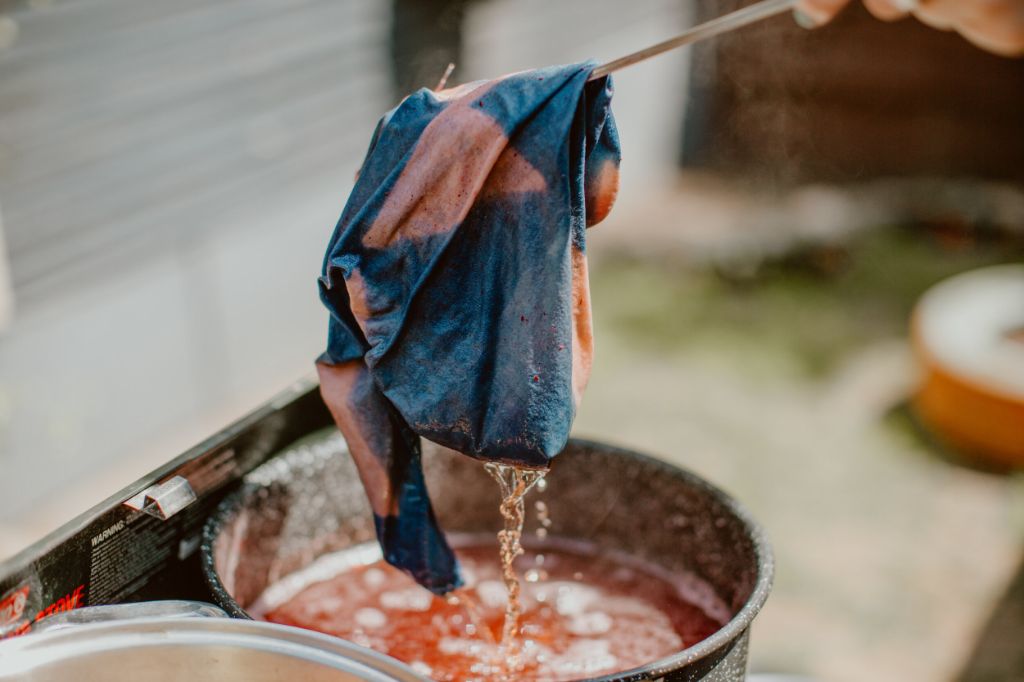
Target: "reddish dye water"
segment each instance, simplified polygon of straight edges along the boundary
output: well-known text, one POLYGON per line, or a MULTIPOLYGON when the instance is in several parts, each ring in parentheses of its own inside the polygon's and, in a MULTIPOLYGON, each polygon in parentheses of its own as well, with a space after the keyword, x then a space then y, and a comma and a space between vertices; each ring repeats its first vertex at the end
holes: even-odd
POLYGON ((271 587, 249 611, 266 620, 325 632, 367 646, 406 662, 421 673, 439 681, 502 680, 572 680, 626 670, 672 654, 703 639, 719 629, 728 615, 708 586, 692 578, 679 579, 633 559, 610 556, 579 542, 548 542, 528 550, 516 560, 516 569, 523 576, 519 644, 514 670, 500 647, 507 597, 494 542, 463 544, 457 551, 468 586, 455 598, 438 598, 416 585, 411 579, 381 561, 374 547, 363 546, 333 555, 271 587))

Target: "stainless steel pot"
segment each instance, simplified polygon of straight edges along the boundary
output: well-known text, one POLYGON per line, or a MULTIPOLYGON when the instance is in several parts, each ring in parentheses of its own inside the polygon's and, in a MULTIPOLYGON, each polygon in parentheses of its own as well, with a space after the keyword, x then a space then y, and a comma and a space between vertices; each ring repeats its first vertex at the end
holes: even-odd
POLYGON ((0 643, 0 682, 96 682, 145 680, 149 682, 387 682, 425 682, 423 678, 395 660, 337 638, 287 626, 210 616, 224 613, 212 606, 154 602, 128 605, 91 607, 42 621, 32 633, 0 643))
MULTIPOLYGON (((717 633, 693 646, 645 666, 596 680, 706 680, 710 682, 740 682, 746 675, 748 628, 766 599, 772 579, 773 559, 763 532, 744 509, 729 496, 690 472, 630 451, 576 439, 556 458, 545 495, 554 536, 584 539, 603 548, 628 553, 672 571, 692 573, 709 583, 733 616, 717 633)), ((231 615, 247 618, 246 608, 273 582, 305 566, 323 554, 374 539, 370 512, 354 466, 337 431, 327 430, 308 437, 250 474, 240 490, 225 500, 206 525, 202 550, 204 570, 216 601, 231 615)), ((446 530, 472 534, 491 533, 501 527, 496 486, 477 461, 440 449, 425 453, 427 481, 439 520, 446 530)))

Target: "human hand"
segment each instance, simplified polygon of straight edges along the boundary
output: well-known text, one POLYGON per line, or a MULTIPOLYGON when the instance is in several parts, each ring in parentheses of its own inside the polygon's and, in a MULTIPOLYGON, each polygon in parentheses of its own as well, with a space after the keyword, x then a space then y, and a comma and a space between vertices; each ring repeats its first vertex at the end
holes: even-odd
MULTIPOLYGON (((885 21, 893 21, 911 15, 926 24, 940 30, 954 30, 974 44, 990 52, 1006 56, 1024 56, 1024 0, 863 0, 865 7, 876 17, 885 21)), ((795 11, 798 23, 808 28, 823 25, 832 19, 851 0, 800 0, 795 11)))

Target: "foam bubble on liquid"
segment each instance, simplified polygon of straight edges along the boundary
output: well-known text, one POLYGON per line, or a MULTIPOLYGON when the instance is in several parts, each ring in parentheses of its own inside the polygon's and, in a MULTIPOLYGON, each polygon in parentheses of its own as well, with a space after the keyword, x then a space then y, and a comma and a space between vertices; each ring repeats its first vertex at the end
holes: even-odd
POLYGON ((357 566, 369 565, 381 559, 382 553, 378 542, 366 543, 327 554, 319 557, 300 571, 288 575, 271 584, 247 609, 250 614, 258 618, 284 604, 311 585, 328 580, 357 566))
MULTIPOLYGON (((728 622, 732 616, 732 611, 725 601, 717 594, 711 585, 694 574, 687 571, 669 571, 653 563, 645 563, 625 553, 613 552, 609 554, 622 564, 619 570, 630 570, 634 567, 643 567, 640 573, 647 572, 673 585, 677 593, 686 601, 698 607, 708 616, 722 625, 728 622)), ((627 573, 617 572, 616 579, 626 579, 627 573)))
POLYGON ((325 597, 317 602, 315 605, 314 612, 320 614, 329 614, 344 606, 345 600, 340 597, 325 597))
POLYGON ((363 574, 362 579, 365 585, 371 589, 381 586, 387 579, 387 577, 383 570, 371 567, 363 574))
POLYGON ((387 642, 381 638, 371 636, 359 630, 355 630, 346 638, 360 646, 373 649, 386 654, 388 653, 388 649, 387 642))
POLYGON ((536 583, 543 580, 547 577, 547 573, 545 571, 535 568, 531 568, 526 571, 524 575, 525 581, 529 583, 536 583))
POLYGON ((410 666, 413 670, 421 675, 428 677, 432 676, 433 672, 432 668, 429 665, 422 661, 415 661, 410 664, 410 666))
POLYGON ((481 602, 487 607, 504 609, 508 599, 508 594, 504 584, 496 580, 484 580, 477 584, 476 588, 476 592, 481 602))
POLYGON ((380 628, 386 625, 388 621, 386 614, 379 610, 371 607, 361 608, 355 612, 354 617, 355 623, 361 627, 372 629, 380 628))
POLYGON ((441 652, 447 655, 462 655, 472 657, 478 657, 483 648, 482 642, 478 639, 474 639, 453 637, 444 637, 438 643, 438 647, 441 652))
POLYGON ((379 598, 380 605, 387 609, 411 611, 428 611, 431 607, 434 597, 431 593, 418 586, 414 586, 407 589, 387 592, 382 593, 379 598))
POLYGON ((623 618, 627 617, 639 620, 650 619, 657 620, 664 617, 661 611, 654 606, 642 600, 626 596, 607 596, 601 604, 604 609, 618 617, 623 618))
POLYGON ((732 611, 723 599, 718 595, 710 584, 690 573, 681 572, 671 576, 671 581, 675 586, 679 594, 686 600, 700 608, 709 616, 723 625, 729 621, 732 616, 732 611))
POLYGON ((555 608, 560 615, 567 616, 573 616, 582 614, 595 602, 601 597, 601 593, 596 589, 571 581, 549 581, 545 586, 555 591, 555 608))
POLYGON ((616 636, 621 640, 630 642, 631 653, 641 660, 653 660, 668 651, 680 650, 684 645, 683 640, 673 628, 672 623, 668 616, 653 605, 631 597, 612 596, 602 602, 602 607, 616 622, 616 636))
POLYGON ((464 564, 460 564, 460 571, 465 585, 473 585, 477 583, 478 579, 474 568, 463 563, 464 564))
POLYGON ((714 631, 714 619, 694 619, 694 631, 677 629, 678 609, 694 609, 693 619, 698 608, 674 603, 680 591, 680 578, 625 555, 599 552, 591 545, 558 539, 558 545, 545 545, 540 556, 530 551, 519 563, 550 575, 533 583, 527 575, 521 595, 523 610, 516 648, 510 652, 492 630, 504 610, 507 589, 499 578, 503 568, 494 561, 493 539, 468 538, 458 549, 461 563, 481 581, 440 600, 383 562, 369 566, 331 560, 335 566, 349 564, 346 572, 325 583, 308 583, 305 591, 272 615, 271 620, 328 632, 416 665, 419 673, 442 682, 556 680, 587 678, 646 663, 680 650, 714 631), (379 572, 386 578, 383 583, 364 574, 379 572))
POLYGON ((610 631, 613 624, 612 619, 607 613, 596 611, 573 616, 569 621, 566 628, 573 634, 580 636, 592 636, 604 634, 610 631))
POLYGON ((619 660, 610 652, 610 642, 606 640, 579 640, 572 643, 566 652, 560 655, 554 656, 549 660, 546 666, 551 673, 561 676, 586 676, 592 673, 616 669, 619 660))

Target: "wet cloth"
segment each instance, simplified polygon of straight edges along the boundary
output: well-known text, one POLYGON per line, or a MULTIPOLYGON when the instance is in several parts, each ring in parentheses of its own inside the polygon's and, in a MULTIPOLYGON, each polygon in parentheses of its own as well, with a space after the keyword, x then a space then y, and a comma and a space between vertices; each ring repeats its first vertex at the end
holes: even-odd
POLYGON ((439 595, 461 585, 457 563, 434 518, 421 470, 419 436, 481 460, 544 468, 564 446, 590 369, 592 339, 584 228, 601 220, 611 208, 618 186, 619 142, 610 109, 611 85, 608 78, 586 83, 594 62, 530 71, 435 92, 422 88, 381 119, 353 190, 330 241, 319 281, 321 298, 330 311, 327 351, 317 361, 323 396, 348 443, 374 511, 377 533, 386 559, 439 595))

